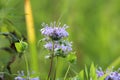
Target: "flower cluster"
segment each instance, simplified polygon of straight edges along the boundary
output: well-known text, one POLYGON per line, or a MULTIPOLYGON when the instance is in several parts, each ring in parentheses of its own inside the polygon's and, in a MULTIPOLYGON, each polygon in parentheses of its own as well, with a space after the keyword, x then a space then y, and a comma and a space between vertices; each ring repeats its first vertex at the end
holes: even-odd
POLYGON ((54 55, 59 56, 66 56, 71 50, 72 52, 72 48, 70 47, 72 47, 71 43, 70 43, 66 41, 62 42, 56 41, 54 44, 51 42, 46 43, 44 46, 45 48, 51 51, 54 49, 54 52, 55 52, 54 55), (54 45, 54 48, 53 47, 54 45))
POLYGON ((34 78, 31 78, 27 79, 17 76, 19 77, 15 77, 15 80, 39 80, 39 78, 38 77, 34 78))
POLYGON ((28 76, 27 77, 25 76, 23 71, 19 72, 18 70, 18 76, 13 79, 16 80, 39 80, 39 77, 32 78, 28 76))
POLYGON ((107 75, 105 79, 106 80, 120 80, 120 74, 118 69, 118 71, 114 71, 108 70, 105 72, 103 72, 101 68, 95 72, 97 72, 97 74, 98 78, 103 77, 101 76, 107 75))
POLYGON ((65 37, 68 37, 68 31, 67 33, 66 28, 67 28, 69 27, 65 25, 62 27, 59 26, 60 24, 56 27, 56 26, 55 22, 53 26, 52 22, 50 26, 48 26, 48 25, 43 23, 42 26, 45 27, 41 29, 41 33, 45 36, 52 38, 54 40, 58 40, 65 37))
POLYGON ((56 25, 55 21, 53 25, 52 22, 49 27, 48 24, 44 24, 43 22, 42 26, 45 27, 40 30, 42 35, 46 36, 45 37, 45 39, 43 39, 47 42, 46 43, 44 46, 45 48, 51 51, 54 51, 54 56, 58 56, 65 57, 71 50, 72 52, 72 46, 71 42, 66 41, 68 40, 63 40, 63 38, 68 37, 69 34, 68 33, 66 30, 68 27, 67 25, 63 25, 61 28, 60 23, 57 25, 56 25))

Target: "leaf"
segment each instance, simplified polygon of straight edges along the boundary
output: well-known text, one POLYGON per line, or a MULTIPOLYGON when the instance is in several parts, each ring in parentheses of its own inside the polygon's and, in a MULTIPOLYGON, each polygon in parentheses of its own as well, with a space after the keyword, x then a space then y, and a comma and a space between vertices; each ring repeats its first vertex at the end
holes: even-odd
POLYGON ((75 77, 68 79, 71 80, 84 80, 84 70, 81 70, 75 77))
POLYGON ((98 79, 100 80, 104 80, 107 76, 109 74, 107 74, 103 75, 103 76, 98 79))
POLYGON ((108 67, 109 68, 114 66, 115 67, 119 66, 120 64, 120 57, 119 57, 111 63, 108 67))
POLYGON ((15 46, 18 52, 22 52, 22 45, 21 44, 17 42, 16 44, 15 42, 15 46))
POLYGON ((85 76, 86 80, 88 80, 88 70, 86 64, 85 66, 85 76))
POLYGON ((25 51, 27 49, 28 45, 26 42, 21 41, 20 43, 22 44, 22 50, 25 51))
POLYGON ((77 59, 76 54, 75 56, 75 51, 74 53, 70 53, 67 57, 67 61, 71 63, 75 63, 77 59))
POLYGON ((16 42, 15 45, 16 48, 19 53, 24 52, 27 48, 28 44, 26 42, 20 41, 21 42, 16 42))
POLYGON ((84 80, 84 70, 80 71, 80 73, 78 75, 79 80, 84 80))
POLYGON ((96 67, 95 69, 94 63, 92 63, 90 69, 90 79, 95 80, 97 80, 96 67))

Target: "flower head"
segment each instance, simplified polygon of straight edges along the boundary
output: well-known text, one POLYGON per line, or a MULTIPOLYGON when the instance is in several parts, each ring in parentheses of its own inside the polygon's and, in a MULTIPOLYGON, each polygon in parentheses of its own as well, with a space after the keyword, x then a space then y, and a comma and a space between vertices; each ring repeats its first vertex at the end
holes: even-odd
POLYGON ((105 72, 102 71, 102 69, 101 69, 97 70, 97 72, 98 78, 104 76, 102 75, 108 74, 105 79, 106 80, 120 80, 120 75, 119 71, 114 71, 108 70, 105 72))
POLYGON ((104 75, 104 72, 103 72, 101 67, 100 66, 98 70, 96 70, 96 72, 98 77, 100 77, 104 75))
POLYGON ((30 76, 26 76, 24 75, 24 71, 18 71, 18 76, 13 79, 16 80, 39 80, 39 77, 36 77, 32 78, 34 77, 31 78, 30 76))
POLYGON ((116 72, 111 72, 106 78, 105 80, 120 80, 120 73, 119 73, 115 71, 116 72))
POLYGON ((53 54, 57 55, 61 55, 59 54, 63 55, 67 55, 71 50, 72 52, 72 46, 70 42, 66 41, 62 42, 57 41, 53 44, 52 42, 49 42, 44 45, 45 48, 51 51, 54 49, 54 51, 55 53, 53 54), (54 44, 54 48, 53 47, 54 44))
POLYGON ((27 80, 19 76, 14 78, 16 79, 14 80, 27 80))
POLYGON ((66 28, 69 26, 63 25, 61 28, 59 23, 59 26, 58 24, 57 26, 55 22, 53 26, 52 22, 50 26, 49 26, 46 24, 42 24, 43 27, 45 27, 40 30, 43 35, 49 37, 53 40, 59 40, 64 37, 68 37, 69 34, 68 33, 66 30, 66 28))
POLYGON ((50 51, 52 51, 52 53, 48 56, 45 58, 50 58, 51 56, 51 54, 55 56, 52 57, 58 56, 62 57, 66 57, 69 52, 72 51, 72 47, 71 43, 65 40, 64 41, 64 37, 68 37, 69 34, 68 33, 66 30, 68 27, 67 25, 60 26, 60 22, 57 26, 56 23, 55 22, 53 23, 49 24, 51 25, 45 24, 43 24, 41 25, 45 27, 41 29, 41 33, 45 36, 44 41, 47 43, 43 46, 50 51))
POLYGON ((39 80, 39 77, 35 77, 37 78, 32 78, 29 80, 39 80))

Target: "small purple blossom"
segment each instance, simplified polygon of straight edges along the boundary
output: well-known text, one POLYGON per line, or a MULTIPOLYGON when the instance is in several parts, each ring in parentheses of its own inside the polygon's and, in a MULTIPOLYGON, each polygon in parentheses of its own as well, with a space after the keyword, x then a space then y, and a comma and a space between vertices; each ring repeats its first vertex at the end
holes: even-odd
POLYGON ((61 48, 64 53, 68 53, 68 52, 72 51, 71 45, 72 46, 69 42, 70 45, 63 45, 62 43, 61 48))
POLYGON ((100 69, 96 71, 98 76, 98 78, 102 77, 103 75, 108 74, 105 79, 106 80, 120 80, 120 75, 119 71, 113 71, 109 70, 111 71, 108 70, 105 72, 102 71, 102 69, 100 69))
POLYGON ((105 80, 120 80, 120 73, 119 73, 115 71, 116 72, 111 72, 106 78, 105 80))
POLYGON ((49 50, 52 50, 53 49, 53 45, 52 42, 49 42, 45 44, 44 47, 49 50))
POLYGON ((18 71, 18 76, 13 79, 16 80, 40 80, 39 77, 37 77, 31 78, 30 76, 26 76, 24 75, 24 71, 18 71))
MULTIPOLYGON (((54 49, 55 53, 57 53, 58 53, 58 50, 60 54, 61 51, 61 54, 67 55, 71 50, 72 52, 72 46, 70 42, 64 41, 64 43, 63 43, 56 41, 54 44, 52 42, 49 42, 44 45, 45 48, 51 51, 53 50, 53 45, 54 45, 54 49)), ((55 55, 56 55, 56 54, 55 54, 55 55)))
POLYGON ((58 27, 55 23, 54 26, 52 23, 50 26, 43 24, 44 25, 41 25, 45 27, 40 30, 43 35, 49 37, 54 40, 58 40, 64 37, 68 37, 69 34, 68 33, 66 30, 66 28, 69 26, 63 25, 63 27, 60 27, 58 24, 58 27))
POLYGON ((53 49, 53 45, 54 45, 54 50, 60 49, 64 52, 68 52, 72 51, 72 50, 71 46, 72 47, 71 43, 65 44, 60 44, 59 42, 55 42, 54 44, 51 42, 49 42, 45 44, 44 47, 50 50, 52 50, 53 49))
POLYGON ((27 80, 19 76, 14 78, 16 79, 14 80, 27 80))
POLYGON ((39 77, 35 77, 37 78, 30 78, 30 80, 39 80, 39 77))
POLYGON ((99 70, 96 70, 97 76, 100 77, 104 75, 104 72, 103 72, 101 67, 99 67, 99 70))
MULTIPOLYGON (((15 80, 27 80, 29 79, 24 79, 24 78, 17 76, 19 77, 15 77, 15 80)), ((37 78, 31 78, 28 80, 40 80, 39 77, 35 77, 37 78)))

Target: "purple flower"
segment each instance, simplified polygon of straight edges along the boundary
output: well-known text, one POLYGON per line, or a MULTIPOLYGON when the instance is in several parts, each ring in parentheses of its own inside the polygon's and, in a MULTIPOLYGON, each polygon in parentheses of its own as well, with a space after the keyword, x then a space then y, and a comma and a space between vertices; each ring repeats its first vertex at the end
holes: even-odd
POLYGON ((113 80, 120 80, 120 73, 116 72, 111 72, 106 78, 105 80, 110 80, 108 79, 113 80))
POLYGON ((53 50, 53 44, 54 46, 55 55, 58 55, 58 53, 61 54, 67 55, 71 50, 72 52, 72 47, 71 43, 66 41, 62 42, 55 41, 54 44, 51 42, 46 43, 44 46, 45 48, 51 51, 53 50))
POLYGON ((104 73, 100 67, 99 70, 96 70, 97 76, 100 77, 104 75, 104 73))
POLYGON ((52 23, 50 26, 43 24, 44 25, 41 25, 45 27, 40 30, 43 35, 49 37, 53 40, 58 40, 64 37, 68 37, 69 34, 68 33, 66 30, 67 27, 69 27, 65 25, 62 27, 58 26, 60 25, 56 26, 56 24, 53 25, 52 23))
POLYGON ((120 80, 120 73, 116 71, 113 71, 109 70, 111 71, 107 70, 105 73, 101 70, 103 69, 98 70, 96 71, 98 76, 98 78, 104 76, 102 75, 108 74, 106 78, 104 79, 107 80, 120 80))
POLYGON ((111 80, 110 75, 109 77, 108 75, 105 79, 105 80, 109 80, 110 79, 111 80))
POLYGON ((27 80, 19 76, 14 78, 16 79, 14 80, 27 80))
POLYGON ((30 78, 30 80, 39 80, 39 77, 35 77, 37 78, 30 78))
POLYGON ((63 45, 62 43, 61 48, 64 53, 68 53, 68 52, 72 51, 72 47, 71 49, 72 46, 69 42, 69 45, 63 45))
POLYGON ((49 42, 45 44, 44 47, 49 50, 52 50, 53 49, 53 45, 52 42, 49 42))
POLYGON ((18 71, 18 76, 13 79, 16 80, 39 80, 39 77, 31 78, 30 76, 26 76, 24 75, 24 71, 18 71))
MULTIPOLYGON (((15 77, 15 80, 28 80, 21 77, 17 76, 19 77, 15 77)), ((29 78, 29 80, 40 80, 39 77, 35 77, 37 78, 29 78)))
MULTIPOLYGON (((57 42, 54 43, 54 50, 59 49, 60 49, 64 52, 68 52, 72 51, 72 47, 71 49, 72 46, 71 43, 66 44, 68 45, 62 44, 60 44, 57 42)), ((52 42, 48 42, 48 43, 44 45, 44 47, 50 50, 52 50, 53 48, 53 43, 52 42)))

